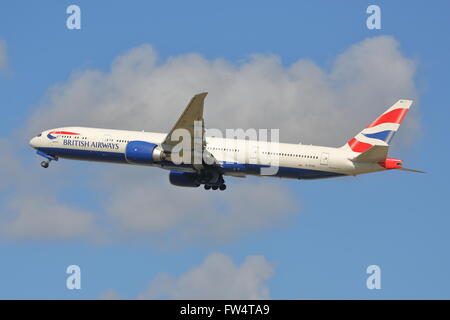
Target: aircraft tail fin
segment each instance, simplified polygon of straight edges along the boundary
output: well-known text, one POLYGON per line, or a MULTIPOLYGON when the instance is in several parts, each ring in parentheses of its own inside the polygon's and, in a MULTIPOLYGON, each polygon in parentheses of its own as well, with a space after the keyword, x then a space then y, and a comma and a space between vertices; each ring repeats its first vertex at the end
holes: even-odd
MULTIPOLYGON (((398 130, 409 109, 413 102, 412 100, 406 100, 399 100, 382 114, 374 121, 346 143, 342 148, 348 149, 350 152, 360 153, 363 159, 369 156, 363 156, 364 153, 375 146, 386 147, 386 152, 393 137, 398 130)), ((371 157, 376 152, 381 154, 381 150, 385 148, 377 148, 370 152, 371 157)))

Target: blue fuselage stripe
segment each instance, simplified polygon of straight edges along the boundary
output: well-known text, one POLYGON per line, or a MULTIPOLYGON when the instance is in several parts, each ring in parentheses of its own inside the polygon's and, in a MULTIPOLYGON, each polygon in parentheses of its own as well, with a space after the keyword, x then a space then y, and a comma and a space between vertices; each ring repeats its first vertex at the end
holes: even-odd
POLYGON ((124 153, 116 152, 101 151, 83 150, 78 149, 58 148, 38 148, 38 150, 48 154, 52 156, 63 158, 79 160, 96 161, 112 162, 123 163, 127 163, 125 157, 124 153))
MULTIPOLYGON (((342 176, 346 175, 340 173, 302 168, 286 167, 281 166, 277 168, 277 172, 273 176, 285 178, 306 179, 314 179, 342 176)), ((261 169, 270 167, 266 165, 248 164, 243 164, 235 163, 237 164, 228 163, 222 166, 222 171, 232 173, 241 172, 247 174, 257 175, 261 175, 261 169)))

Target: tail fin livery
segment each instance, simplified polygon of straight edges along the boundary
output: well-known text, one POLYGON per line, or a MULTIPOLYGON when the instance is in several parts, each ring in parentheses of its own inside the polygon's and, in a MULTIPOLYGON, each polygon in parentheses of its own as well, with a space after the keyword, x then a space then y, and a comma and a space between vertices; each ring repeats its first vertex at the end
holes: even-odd
POLYGON ((412 100, 400 100, 382 114, 353 138, 348 141, 343 147, 357 153, 363 153, 375 146, 381 146, 388 147, 390 142, 400 126, 409 109, 413 102, 412 100))

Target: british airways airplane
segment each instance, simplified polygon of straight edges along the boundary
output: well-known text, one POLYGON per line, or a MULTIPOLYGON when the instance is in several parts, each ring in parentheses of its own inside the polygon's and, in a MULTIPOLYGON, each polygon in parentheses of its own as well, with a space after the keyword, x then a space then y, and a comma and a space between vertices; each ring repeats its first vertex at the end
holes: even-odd
POLYGON ((47 168, 51 160, 68 159, 107 162, 151 166, 169 170, 169 180, 172 185, 184 187, 198 187, 203 184, 206 190, 226 190, 224 176, 244 177, 250 175, 300 179, 315 179, 357 175, 374 172, 396 169, 417 172, 423 171, 403 168, 401 160, 388 157, 389 144, 412 104, 412 100, 399 100, 359 133, 341 147, 336 148, 330 147, 261 141, 253 141, 246 139, 230 139, 205 136, 203 113, 204 101, 207 93, 201 93, 193 97, 177 122, 169 133, 160 133, 80 127, 65 127, 46 130, 31 139, 29 143, 46 160, 41 162, 42 167, 47 168), (175 155, 186 155, 187 161, 175 161, 175 155), (176 133, 181 130, 188 133, 187 138, 176 133), (199 132, 196 124, 200 124, 199 132))

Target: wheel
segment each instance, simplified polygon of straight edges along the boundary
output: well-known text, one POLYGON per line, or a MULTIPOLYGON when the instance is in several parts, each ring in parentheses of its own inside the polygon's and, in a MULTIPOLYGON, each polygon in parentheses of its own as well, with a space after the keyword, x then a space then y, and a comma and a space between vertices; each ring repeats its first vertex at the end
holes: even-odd
POLYGON ((204 185, 204 189, 207 190, 208 190, 212 187, 209 185, 204 185))
POLYGON ((43 168, 48 168, 49 164, 49 162, 47 161, 43 161, 42 160, 41 165, 43 168))
POLYGON ((226 185, 225 184, 221 184, 223 185, 220 185, 219 189, 222 191, 226 189, 226 185))
POLYGON ((214 190, 217 190, 218 188, 218 186, 212 186, 213 191, 214 190))

